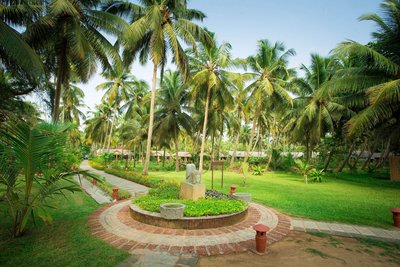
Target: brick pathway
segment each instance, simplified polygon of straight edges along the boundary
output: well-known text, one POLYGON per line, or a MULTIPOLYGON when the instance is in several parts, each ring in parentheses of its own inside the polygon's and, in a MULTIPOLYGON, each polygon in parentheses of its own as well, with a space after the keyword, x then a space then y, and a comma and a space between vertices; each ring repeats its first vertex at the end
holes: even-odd
POLYGON ((357 237, 364 237, 381 239, 393 241, 400 241, 400 230, 387 230, 379 228, 355 225, 335 223, 323 222, 316 221, 298 218, 292 218, 291 221, 292 229, 296 231, 309 232, 321 232, 340 236, 357 237))
POLYGON ((251 227, 259 222, 269 226, 270 230, 267 234, 269 244, 281 240, 290 230, 290 222, 289 218, 271 209, 255 203, 250 203, 248 217, 242 222, 232 226, 209 229, 195 230, 172 229, 153 226, 141 223, 134 220, 130 217, 129 210, 129 206, 130 200, 119 202, 113 205, 109 204, 99 209, 92 214, 89 219, 89 223, 93 234, 114 246, 132 253, 138 249, 144 249, 160 251, 166 251, 174 253, 196 253, 200 255, 217 255, 234 253, 246 251, 250 249, 254 249, 255 244, 254 240, 255 232, 251 227))

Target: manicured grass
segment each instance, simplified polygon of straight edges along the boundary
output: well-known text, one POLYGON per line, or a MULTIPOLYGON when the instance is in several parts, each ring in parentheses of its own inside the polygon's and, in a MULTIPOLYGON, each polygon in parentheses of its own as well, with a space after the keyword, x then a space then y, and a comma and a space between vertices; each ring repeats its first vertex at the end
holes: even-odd
MULTIPOLYGON (((214 171, 214 188, 228 194, 230 184, 238 185, 237 192, 248 192, 253 194, 253 200, 275 208, 289 215, 306 217, 317 220, 332 221, 381 227, 390 228, 392 224, 392 216, 390 209, 394 207, 400 207, 400 183, 372 178, 365 174, 342 174, 335 177, 325 177, 322 183, 314 183, 304 184, 302 175, 280 172, 270 172, 260 176, 248 175, 246 187, 243 187, 243 175, 233 172, 224 171, 224 188, 221 189, 221 171, 214 171)), ((180 172, 150 172, 149 176, 176 182, 185 181, 185 171, 180 172)), ((211 189, 211 170, 201 176, 207 187, 211 189)))
POLYGON ((92 236, 87 223, 87 217, 95 210, 100 207, 88 196, 82 192, 77 192, 73 194, 67 193, 68 199, 61 197, 56 199, 52 203, 57 205, 60 209, 51 211, 54 221, 50 227, 38 222, 38 227, 29 227, 29 231, 25 236, 15 239, 11 238, 8 231, 10 224, 9 218, 4 216, 4 202, 0 202, 0 210, 1 214, 0 227, 0 266, 90 266, 114 266, 129 256, 129 254, 117 249, 106 243, 92 236))

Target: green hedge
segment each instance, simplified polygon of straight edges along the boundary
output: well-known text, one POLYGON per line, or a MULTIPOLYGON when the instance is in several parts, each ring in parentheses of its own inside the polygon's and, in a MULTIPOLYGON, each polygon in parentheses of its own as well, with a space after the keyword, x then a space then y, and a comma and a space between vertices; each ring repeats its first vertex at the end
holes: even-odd
POLYGON ((89 161, 90 166, 96 169, 101 170, 102 170, 107 173, 110 174, 129 180, 136 183, 144 185, 151 188, 155 188, 160 186, 163 182, 156 178, 155 178, 148 176, 144 176, 135 172, 131 171, 123 171, 115 169, 110 169, 98 163, 91 161, 89 161))

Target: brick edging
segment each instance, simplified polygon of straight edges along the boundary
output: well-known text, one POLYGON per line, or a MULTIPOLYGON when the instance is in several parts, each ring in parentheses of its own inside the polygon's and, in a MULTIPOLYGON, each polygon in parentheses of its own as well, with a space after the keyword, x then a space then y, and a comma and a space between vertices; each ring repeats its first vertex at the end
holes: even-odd
MULTIPOLYGON (((143 249, 167 251, 173 253, 195 253, 204 256, 211 256, 236 253, 244 252, 255 248, 255 243, 254 239, 238 242, 224 243, 213 245, 209 245, 205 246, 201 245, 197 246, 172 246, 160 244, 158 245, 134 241, 116 235, 107 231, 101 224, 99 219, 101 214, 106 210, 119 202, 107 204, 94 211, 88 218, 88 224, 93 235, 115 247, 129 252, 136 249, 143 249)), ((271 208, 267 208, 278 217, 278 221, 277 226, 267 233, 268 241, 268 245, 281 240, 283 238, 289 233, 291 225, 290 220, 288 217, 271 208)), ((223 228, 230 232, 249 227, 255 224, 254 219, 249 221, 249 223, 245 225, 243 224, 249 220, 246 218, 243 222, 223 228)), ((223 234, 223 230, 215 228, 216 229, 192 230, 186 230, 192 232, 192 235, 198 235, 194 233, 196 232, 204 231, 201 235, 208 235, 223 234)), ((180 235, 185 234, 176 229, 175 230, 174 235, 180 235)), ((255 215, 249 213, 249 217, 254 217, 255 215)), ((146 227, 142 230, 146 231, 146 227)))

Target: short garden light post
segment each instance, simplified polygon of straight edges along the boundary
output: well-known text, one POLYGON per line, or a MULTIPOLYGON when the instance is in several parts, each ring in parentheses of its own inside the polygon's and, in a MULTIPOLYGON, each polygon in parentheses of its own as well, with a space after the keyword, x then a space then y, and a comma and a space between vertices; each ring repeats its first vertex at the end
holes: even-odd
POLYGON ((230 189, 230 194, 232 197, 235 192, 237 186, 235 184, 231 184, 230 189))
POLYGON ((113 190, 112 196, 113 202, 114 202, 118 201, 119 197, 118 192, 119 189, 116 187, 115 187, 111 190, 113 190))
POLYGON ((256 232, 255 240, 256 242, 256 252, 263 254, 266 252, 266 244, 267 240, 266 231, 267 233, 269 229, 270 228, 265 225, 261 224, 257 224, 253 226, 253 228, 256 232))
POLYGON ((393 208, 394 209, 391 209, 392 214, 393 212, 393 224, 395 227, 399 227, 400 229, 400 208, 393 208))
POLYGON ((97 184, 97 180, 93 178, 92 183, 95 187, 97 184))

